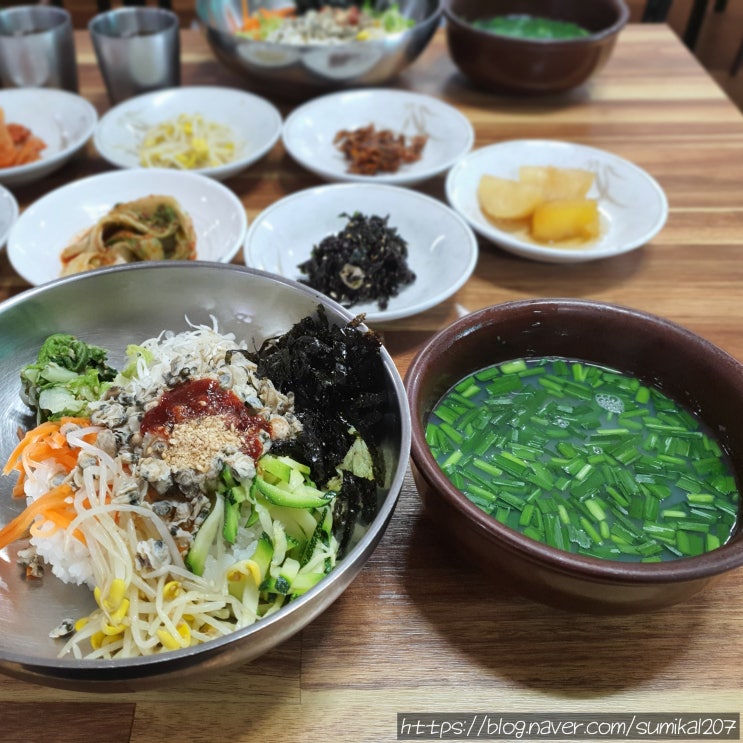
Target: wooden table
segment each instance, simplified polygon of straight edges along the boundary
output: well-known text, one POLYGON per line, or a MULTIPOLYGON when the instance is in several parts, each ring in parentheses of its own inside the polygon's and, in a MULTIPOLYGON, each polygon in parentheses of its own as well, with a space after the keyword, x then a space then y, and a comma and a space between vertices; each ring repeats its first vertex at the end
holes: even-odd
MULTIPOLYGON (((496 589, 444 546, 422 511, 412 482, 408 477, 388 532, 358 578, 339 600, 301 633, 255 662, 175 688, 107 696, 53 690, 0 676, 0 740, 11 742, 124 741, 391 741, 396 739, 397 712, 669 712, 743 712, 743 569, 723 577, 682 607, 635 617, 590 617, 553 610, 496 589)), ((463 313, 506 300, 552 296, 584 297, 623 304, 674 319, 743 359, 743 331, 740 325, 743 271, 743 118, 666 25, 627 26, 607 68, 586 88, 555 99, 513 101, 471 89, 451 66, 442 34, 399 80, 400 86, 440 96, 467 114, 476 129, 478 147, 502 140, 527 137, 556 138, 600 147, 633 161, 659 179, 670 200, 670 221, 650 246, 613 259, 568 267, 519 260, 484 242, 475 275, 453 299, 425 313, 381 329, 402 374, 425 338, 463 313)), ((250 218, 285 194, 319 183, 315 177, 297 168, 279 144, 262 162, 228 183, 241 197, 250 218)), ((217 64, 198 32, 184 32, 183 74, 185 83, 243 85, 217 64)), ((42 184, 16 191, 22 205, 73 179, 107 169, 90 146, 88 153, 42 184)), ((86 34, 77 37, 82 91, 103 113, 108 104, 86 34)), ((0 256, 0 299, 27 288, 0 256)), ((443 199, 442 179, 421 188, 443 199)))

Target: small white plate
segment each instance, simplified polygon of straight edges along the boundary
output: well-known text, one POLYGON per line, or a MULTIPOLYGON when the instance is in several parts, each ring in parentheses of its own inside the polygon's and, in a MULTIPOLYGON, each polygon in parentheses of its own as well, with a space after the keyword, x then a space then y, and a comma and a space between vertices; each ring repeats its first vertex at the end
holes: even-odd
POLYGON ((561 263, 583 262, 616 256, 638 248, 647 243, 663 228, 668 215, 668 203, 664 191, 648 173, 625 159, 592 147, 552 140, 515 140, 496 144, 474 151, 452 168, 447 176, 445 186, 448 201, 480 235, 507 251, 520 256, 544 262, 561 263), (485 174, 518 180, 520 165, 550 165, 558 167, 584 168, 596 173, 595 183, 587 195, 598 200, 602 228, 600 238, 584 247, 566 248, 543 246, 523 240, 495 226, 483 213, 478 203, 477 190, 480 179, 485 174))
POLYGON ((192 86, 175 88, 141 95, 130 99, 116 106, 103 116, 95 130, 94 143, 101 156, 114 166, 122 168, 141 168, 139 150, 145 134, 150 128, 183 114, 190 115, 200 114, 204 120, 227 127, 232 131, 237 152, 234 160, 220 166, 191 170, 219 180, 224 180, 237 174, 266 155, 279 139, 281 133, 282 119, 276 107, 265 99, 251 93, 225 87, 192 86))
POLYGON ((19 88, 0 90, 0 105, 5 115, 5 122, 23 125, 45 142, 46 148, 41 151, 39 160, 23 165, 7 168, 0 168, 0 184, 10 187, 23 185, 40 179, 62 167, 87 144, 92 135, 98 120, 98 114, 93 105, 79 95, 62 90, 47 88, 19 88))
POLYGON ((284 145, 291 156, 301 165, 322 178, 333 181, 388 183, 398 185, 417 183, 443 173, 472 148, 474 141, 474 131, 468 119, 454 108, 431 96, 394 89, 369 89, 334 93, 317 98, 297 108, 285 121, 282 134, 284 145), (428 139, 419 161, 402 165, 398 172, 365 175, 348 172, 348 162, 333 141, 339 130, 352 130, 372 124, 379 130, 386 129, 406 136, 427 135, 428 139))
POLYGON ((10 232, 18 217, 19 211, 18 203, 13 195, 4 187, 0 185, 0 250, 4 247, 10 232))
POLYGON ((197 238, 196 245, 197 261, 229 262, 236 255, 244 241, 247 228, 247 216, 242 203, 230 189, 214 180, 195 173, 160 169, 139 169, 106 173, 75 181, 52 192, 33 203, 20 215, 8 238, 8 257, 15 271, 31 284, 38 285, 59 278, 61 271, 60 253, 70 242, 108 213, 116 204, 156 194, 174 197, 193 222, 197 238))
POLYGON ((335 184, 316 187, 295 193, 273 204, 258 215, 251 225, 245 240, 244 257, 246 265, 299 281, 308 277, 299 271, 298 265, 310 258, 313 247, 327 236, 337 234, 348 222, 342 214, 352 214, 357 211, 369 216, 388 217, 388 227, 395 228, 408 247, 408 265, 417 277, 414 282, 402 288, 398 295, 390 298, 386 310, 380 310, 377 303, 358 303, 349 308, 355 313, 366 313, 366 323, 386 322, 420 313, 442 302, 451 296, 468 280, 477 262, 478 247, 475 235, 463 219, 442 202, 412 190, 381 184, 335 184))

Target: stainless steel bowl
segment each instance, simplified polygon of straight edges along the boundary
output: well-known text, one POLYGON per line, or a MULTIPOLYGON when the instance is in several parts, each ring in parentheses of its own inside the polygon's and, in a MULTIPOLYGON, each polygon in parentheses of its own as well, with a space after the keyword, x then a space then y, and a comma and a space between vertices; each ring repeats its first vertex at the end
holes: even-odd
MULTIPOLYGON (((68 332, 111 350, 111 361, 121 365, 126 344, 157 335, 164 329, 187 330, 187 321, 209 324, 212 315, 218 320, 220 330, 258 341, 282 332, 323 304, 332 323, 345 324, 353 315, 325 297, 301 285, 264 272, 225 264, 174 262, 170 264, 136 264, 70 277, 41 286, 0 304, 0 405, 4 412, 0 425, 0 455, 4 463, 17 440, 17 428, 33 424, 19 396, 21 366, 32 361, 45 337, 54 332, 68 332)), ((89 589, 65 585, 48 572, 41 581, 25 581, 15 560, 16 545, 0 552, 0 672, 49 686, 96 692, 136 690, 170 683, 252 660, 295 634, 327 608, 351 583, 378 543, 393 512, 407 466, 410 447, 410 415, 402 382, 390 356, 381 350, 387 377, 386 436, 383 446, 389 483, 380 494, 377 516, 333 571, 309 592, 270 617, 230 635, 199 646, 142 658, 117 661, 88 661, 57 657, 59 645, 47 636, 63 617, 85 615, 95 606, 89 589)), ((0 524, 6 524, 24 505, 11 497, 13 478, 2 478, 0 485, 0 524)))
MULTIPOLYGON (((430 41, 440 21, 442 13, 442 0, 398 0, 400 11, 405 17, 415 20, 415 25, 403 32, 378 40, 361 41, 335 45, 310 45, 298 46, 253 40, 236 36, 234 32, 242 17, 242 0, 197 0, 196 11, 210 45, 217 58, 227 66, 245 76, 254 86, 264 90, 266 94, 287 98, 306 98, 317 93, 346 88, 386 83, 415 61, 430 41)), ((287 5, 287 0, 248 0, 249 11, 253 13, 260 8, 276 9, 287 5)))

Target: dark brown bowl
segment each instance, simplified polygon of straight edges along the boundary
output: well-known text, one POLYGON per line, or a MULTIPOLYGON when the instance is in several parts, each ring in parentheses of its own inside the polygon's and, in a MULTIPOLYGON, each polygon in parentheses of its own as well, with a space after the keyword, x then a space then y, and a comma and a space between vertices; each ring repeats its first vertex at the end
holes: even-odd
POLYGON ((471 563, 537 601, 573 610, 600 613, 628 613, 652 610, 677 603, 699 591, 712 577, 743 565, 743 533, 739 519, 732 537, 725 545, 706 554, 657 563, 629 563, 582 556, 553 548, 524 536, 502 524, 473 504, 447 479, 430 452, 424 436, 425 425, 433 407, 450 386, 472 372, 492 364, 523 357, 562 356, 613 367, 656 387, 696 414, 715 433, 724 450, 730 454, 737 482, 743 482, 743 365, 711 343, 667 320, 632 309, 596 302, 568 299, 547 299, 515 302, 492 306, 466 316, 436 334, 414 359, 404 379, 412 414, 412 458, 414 478, 427 513, 471 563))
POLYGON ((444 12, 449 53, 458 68, 477 85, 493 92, 505 94, 530 95, 558 93, 581 85, 601 69, 611 55, 619 33, 629 19, 629 9, 623 0, 444 0, 444 12), (470 25, 473 20, 513 14, 537 16, 576 23, 590 32, 589 36, 565 40, 534 40, 515 38, 480 30, 470 25))

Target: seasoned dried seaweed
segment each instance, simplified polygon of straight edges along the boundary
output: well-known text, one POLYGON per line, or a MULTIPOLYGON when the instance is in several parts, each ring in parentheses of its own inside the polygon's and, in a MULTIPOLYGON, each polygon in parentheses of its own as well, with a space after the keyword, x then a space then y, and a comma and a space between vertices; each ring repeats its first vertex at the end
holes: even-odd
POLYGON ((296 415, 304 426, 298 438, 274 443, 271 452, 290 456, 310 466, 312 478, 319 483, 325 483, 334 476, 354 440, 356 430, 368 445, 374 467, 374 482, 344 473, 344 483, 337 501, 335 518, 341 542, 350 538, 356 519, 367 523, 375 514, 377 485, 384 481, 384 465, 379 447, 384 427, 383 413, 387 402, 384 367, 380 352, 381 340, 375 332, 359 330, 363 315, 342 327, 330 323, 323 307, 318 306, 316 315, 304 318, 285 334, 265 341, 257 351, 245 351, 245 355, 258 365, 258 375, 270 378, 281 393, 294 391, 296 415))
POLYGON ((351 473, 345 473, 343 483, 337 498, 334 516, 334 522, 338 525, 336 529, 336 535, 339 541, 339 554, 344 554, 348 547, 356 523, 369 523, 373 518, 376 512, 377 502, 377 489, 376 482, 356 476, 351 473))
POLYGON ((329 235, 314 246, 309 259, 298 266, 300 271, 308 277, 299 280, 347 307, 363 302, 376 302, 381 310, 386 309, 390 298, 398 295, 402 288, 414 282, 416 277, 407 262, 408 253, 407 244, 395 228, 388 225, 389 217, 367 216, 355 211, 354 215, 340 214, 349 220, 345 227, 335 235, 329 235))

